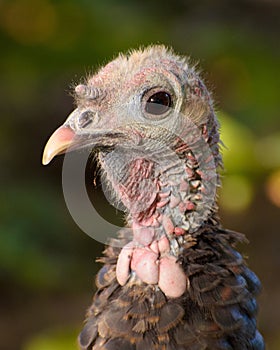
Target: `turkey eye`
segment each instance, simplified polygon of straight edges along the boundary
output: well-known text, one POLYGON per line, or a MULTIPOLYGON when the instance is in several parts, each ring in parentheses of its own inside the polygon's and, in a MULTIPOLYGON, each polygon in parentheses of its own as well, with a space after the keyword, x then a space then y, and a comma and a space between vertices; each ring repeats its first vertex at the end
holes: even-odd
POLYGON ((147 113, 155 115, 161 115, 167 112, 171 106, 172 102, 170 94, 164 91, 160 91, 150 96, 146 103, 145 110, 147 113))

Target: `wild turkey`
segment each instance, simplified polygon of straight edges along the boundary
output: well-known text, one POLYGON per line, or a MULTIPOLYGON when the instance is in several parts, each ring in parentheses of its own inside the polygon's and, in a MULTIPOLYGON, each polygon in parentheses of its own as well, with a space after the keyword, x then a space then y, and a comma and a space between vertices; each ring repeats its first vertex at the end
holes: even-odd
POLYGON ((79 337, 80 349, 105 350, 239 350, 243 349, 260 350, 265 348, 262 337, 256 328, 257 305, 255 298, 260 290, 260 282, 234 247, 239 242, 245 240, 243 235, 222 228, 217 215, 216 190, 219 183, 218 167, 222 165, 220 150, 219 127, 214 111, 211 96, 198 74, 188 61, 162 46, 153 46, 119 56, 82 84, 75 88, 77 107, 62 126, 56 130, 47 143, 42 161, 45 165, 56 155, 65 151, 69 146, 75 149, 86 146, 97 150, 100 166, 117 199, 125 205, 127 213, 127 227, 120 231, 118 238, 110 241, 100 261, 104 264, 96 278, 97 291, 87 314, 85 325, 79 337))

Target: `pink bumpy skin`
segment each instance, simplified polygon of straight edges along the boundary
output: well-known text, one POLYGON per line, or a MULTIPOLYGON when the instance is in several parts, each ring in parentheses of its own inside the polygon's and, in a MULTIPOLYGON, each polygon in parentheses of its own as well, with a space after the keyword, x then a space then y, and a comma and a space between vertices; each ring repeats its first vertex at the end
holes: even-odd
POLYGON ((133 246, 132 241, 122 248, 122 249, 119 255, 116 267, 116 273, 117 279, 120 285, 125 285, 130 275, 130 264, 133 252, 133 246))
POLYGON ((164 293, 167 296, 171 298, 176 298, 181 296, 185 292, 187 285, 187 278, 180 264, 177 262, 175 256, 165 256, 160 259, 159 268, 159 279, 158 284, 160 288, 164 293))
POLYGON ((125 285, 129 278, 132 270, 134 271, 139 279, 145 283, 154 285, 158 285, 167 297, 174 298, 180 297, 185 291, 187 287, 187 278, 180 264, 178 263, 176 258, 169 253, 170 249, 168 238, 166 236, 158 241, 153 241, 149 247, 137 247, 133 248, 133 242, 131 242, 124 247, 119 254, 116 271, 117 280, 121 286, 125 285))
POLYGON ((131 264, 131 269, 135 271, 138 277, 144 282, 148 284, 157 284, 159 279, 158 258, 158 254, 157 254, 149 248, 136 248, 133 253, 131 264))

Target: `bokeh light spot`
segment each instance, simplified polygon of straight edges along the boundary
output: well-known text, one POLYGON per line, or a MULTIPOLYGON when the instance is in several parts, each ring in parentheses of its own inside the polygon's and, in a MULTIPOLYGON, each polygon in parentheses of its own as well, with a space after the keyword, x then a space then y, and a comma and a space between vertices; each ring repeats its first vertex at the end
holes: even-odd
POLYGON ((278 169, 278 170, 272 173, 269 177, 266 183, 266 192, 268 197, 271 201, 274 204, 279 207, 280 207, 280 169, 278 169))
POLYGON ((259 140, 256 145, 256 154, 260 163, 265 167, 268 168, 273 168, 280 167, 280 132, 278 132, 267 136, 259 140))
POLYGON ((218 118, 221 124, 221 139, 224 144, 226 148, 222 148, 223 155, 225 167, 227 171, 236 173, 241 172, 250 172, 258 167, 258 163, 254 149, 255 139, 253 134, 250 129, 245 126, 233 118, 226 114, 222 112, 218 113, 218 118))
POLYGON ((222 190, 220 194, 220 199, 221 205, 223 209, 232 212, 239 212, 244 210, 248 208, 252 201, 253 197, 253 190, 251 185, 249 181, 244 176, 240 175, 228 175, 223 181, 223 186, 222 190))

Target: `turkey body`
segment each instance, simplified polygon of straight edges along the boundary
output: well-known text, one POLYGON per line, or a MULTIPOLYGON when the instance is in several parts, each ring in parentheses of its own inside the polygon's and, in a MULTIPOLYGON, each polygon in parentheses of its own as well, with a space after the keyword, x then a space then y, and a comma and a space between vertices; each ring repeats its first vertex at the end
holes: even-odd
POLYGON ((79 340, 81 349, 132 350, 160 349, 165 350, 224 350, 265 349, 262 337, 256 328, 256 320, 257 306, 255 298, 260 289, 260 282, 254 273, 248 269, 241 256, 232 246, 243 237, 233 232, 223 230, 218 226, 210 222, 195 234, 195 240, 187 245, 178 258, 178 262, 182 264, 185 273, 189 280, 189 288, 180 298, 167 298, 163 292, 158 287, 132 281, 123 287, 118 284, 116 277, 116 264, 120 249, 109 247, 105 250, 105 255, 101 260, 105 264, 97 275, 96 282, 98 289, 88 312, 86 324, 80 335, 79 340))
POLYGON ((118 201, 124 205, 128 224, 119 232, 118 239, 111 239, 99 260, 103 265, 96 278, 97 291, 88 312, 84 327, 79 337, 79 345, 82 350, 264 350, 264 341, 257 329, 256 321, 257 309, 256 297, 260 290, 260 282, 234 246, 245 239, 243 235, 222 228, 217 213, 217 199, 216 190, 220 183, 218 169, 222 164, 220 149, 219 125, 214 110, 211 96, 195 69, 189 65, 188 61, 162 46, 152 46, 143 50, 135 51, 126 56, 121 55, 75 89, 77 107, 62 126, 52 135, 45 148, 43 163, 47 164, 55 155, 64 152, 69 146, 73 149, 88 146, 96 150, 105 181, 118 201))

